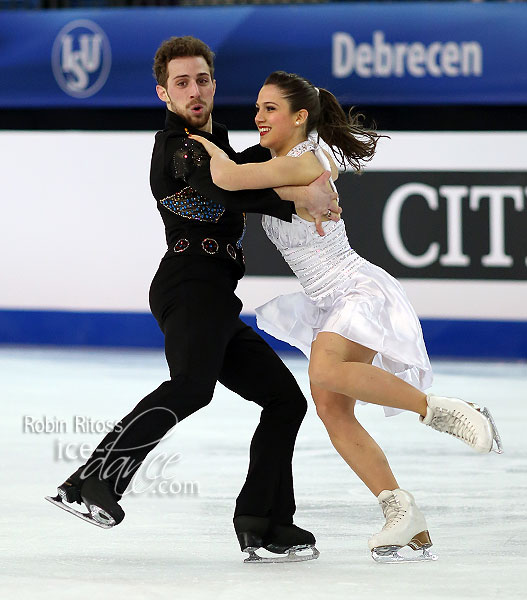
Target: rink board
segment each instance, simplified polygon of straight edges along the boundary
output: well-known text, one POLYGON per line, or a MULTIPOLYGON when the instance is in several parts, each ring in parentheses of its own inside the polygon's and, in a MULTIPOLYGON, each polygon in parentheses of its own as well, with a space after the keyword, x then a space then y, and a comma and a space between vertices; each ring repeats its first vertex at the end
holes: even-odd
MULTIPOLYGON (((163 337, 152 315, 144 313, 87 313, 56 311, 21 311, 1 310, 0 315, 0 343, 15 344, 31 344, 61 346, 151 347, 163 348, 163 337)), ((422 329, 429 355, 435 357, 527 359, 527 322, 512 321, 421 319, 422 329)), ((245 315, 241 318, 258 331, 271 346, 280 352, 301 352, 287 343, 275 339, 257 328, 255 315, 245 315)))
MULTIPOLYGON (((382 266, 401 281, 420 319, 431 356, 502 357, 527 358, 527 250, 524 233, 527 226, 527 160, 525 156, 527 133, 389 132, 390 140, 383 140, 375 157, 362 177, 342 173, 338 183, 343 200, 346 224, 354 247, 365 257, 382 266), (494 200, 483 197, 490 192, 494 200)), ((4 200, 0 246, 0 343, 31 344, 162 347, 162 337, 148 309, 148 287, 165 249, 163 227, 147 183, 153 132, 0 132, 1 147, 8 149, 0 165, 0 195, 4 200), (19 160, 29 146, 37 157, 29 178, 24 163, 19 160)), ((243 318, 254 325, 254 308, 274 296, 298 290, 298 283, 262 232, 256 215, 250 215, 248 232, 243 242, 249 270, 236 291, 244 303, 243 318)), ((231 143, 238 150, 258 142, 255 132, 232 132, 231 143)), ((282 350, 287 346, 270 339, 274 347, 282 350)))

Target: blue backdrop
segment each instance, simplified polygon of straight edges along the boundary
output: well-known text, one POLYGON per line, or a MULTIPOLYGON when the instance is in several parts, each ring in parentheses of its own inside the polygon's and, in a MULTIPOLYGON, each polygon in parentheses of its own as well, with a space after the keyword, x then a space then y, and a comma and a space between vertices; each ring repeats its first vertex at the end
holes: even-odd
POLYGON ((206 41, 217 54, 217 104, 252 104, 265 75, 277 69, 299 72, 318 85, 332 90, 343 103, 398 104, 520 104, 527 103, 527 6, 523 4, 425 3, 353 4, 311 6, 211 7, 152 9, 69 10, 32 12, 18 11, 0 13, 0 107, 71 107, 86 106, 109 107, 122 106, 145 107, 158 105, 151 73, 152 60, 160 41, 174 35, 193 35, 206 41))

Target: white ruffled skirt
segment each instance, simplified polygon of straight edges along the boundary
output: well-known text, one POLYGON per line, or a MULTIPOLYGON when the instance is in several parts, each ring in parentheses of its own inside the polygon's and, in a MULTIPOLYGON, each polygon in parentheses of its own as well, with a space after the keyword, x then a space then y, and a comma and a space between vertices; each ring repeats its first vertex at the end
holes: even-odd
MULTIPOLYGON (((309 358, 312 343, 320 332, 333 332, 377 352, 372 364, 394 374, 422 391, 431 387, 433 376, 418 318, 399 282, 378 266, 365 262, 352 276, 339 283, 330 295, 313 302, 303 291, 280 296, 255 309, 258 327, 278 339, 285 341, 298 348, 309 358)), ((398 414, 400 410, 384 406, 386 416, 398 414)))

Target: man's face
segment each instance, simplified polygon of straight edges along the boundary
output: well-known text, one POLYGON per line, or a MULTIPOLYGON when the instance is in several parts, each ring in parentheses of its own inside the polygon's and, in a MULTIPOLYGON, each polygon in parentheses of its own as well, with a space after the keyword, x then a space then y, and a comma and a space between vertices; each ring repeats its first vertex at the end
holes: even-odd
POLYGON ((177 114, 194 127, 210 132, 212 127, 211 120, 216 83, 211 77, 209 67, 203 56, 185 57, 172 59, 168 64, 168 75, 166 89, 159 85, 155 88, 160 99, 167 103, 167 108, 177 114))

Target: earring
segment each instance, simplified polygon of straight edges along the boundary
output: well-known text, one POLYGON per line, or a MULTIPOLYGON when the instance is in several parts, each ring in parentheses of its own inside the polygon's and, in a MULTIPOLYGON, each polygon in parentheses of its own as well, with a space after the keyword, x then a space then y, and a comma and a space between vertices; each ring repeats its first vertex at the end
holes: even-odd
POLYGON ((297 121, 294 123, 298 126, 300 123, 301 122, 297 121))

